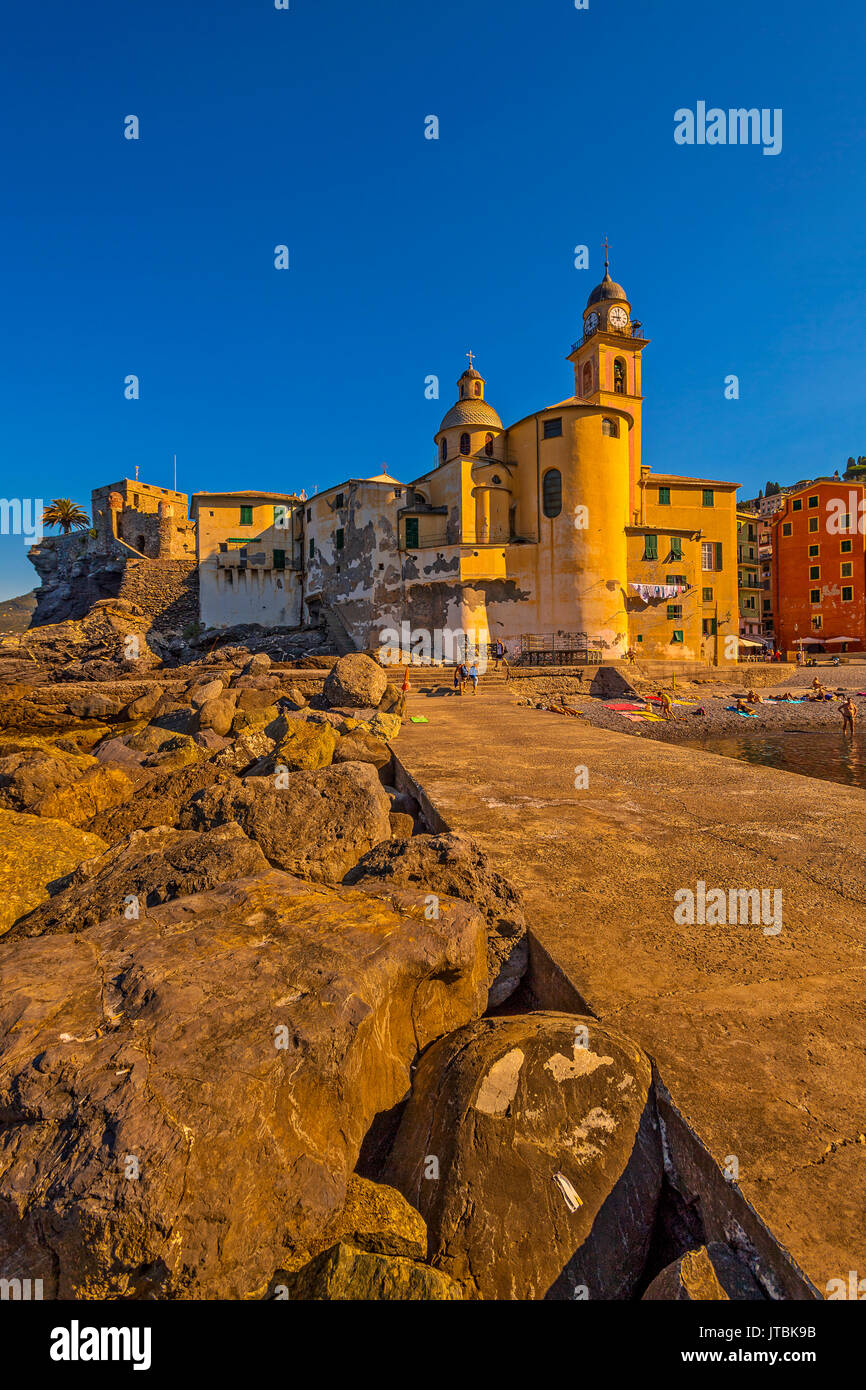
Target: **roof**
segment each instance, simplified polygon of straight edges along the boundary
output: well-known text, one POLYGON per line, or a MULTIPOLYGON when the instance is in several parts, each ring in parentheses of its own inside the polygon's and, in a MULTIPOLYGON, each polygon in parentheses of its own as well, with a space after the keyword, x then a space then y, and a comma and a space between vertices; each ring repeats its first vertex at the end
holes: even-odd
POLYGON ((694 478, 682 475, 671 475, 650 473, 644 476, 644 483, 672 483, 678 485, 689 485, 719 488, 737 488, 742 485, 733 482, 710 479, 694 478))
POLYGON ((603 281, 592 290, 587 302, 587 308, 599 303, 608 301, 619 300, 629 303, 627 294, 622 286, 612 280, 607 269, 603 281))
POLYGON ((441 423, 439 432, 458 425, 469 425, 492 426, 499 429, 503 428, 502 421, 493 407, 480 397, 460 400, 447 412, 441 423))
POLYGON ((192 501, 204 498, 235 498, 239 497, 256 498, 267 501, 274 500, 283 502, 290 501, 302 501, 296 494, 286 494, 274 492, 266 492, 250 490, 234 490, 226 492, 213 492, 205 491, 197 492, 192 495, 192 501))

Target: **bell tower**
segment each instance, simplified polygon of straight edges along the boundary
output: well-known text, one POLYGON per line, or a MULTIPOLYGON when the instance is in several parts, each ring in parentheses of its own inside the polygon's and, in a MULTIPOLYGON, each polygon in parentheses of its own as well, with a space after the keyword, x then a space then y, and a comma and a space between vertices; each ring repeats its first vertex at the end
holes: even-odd
POLYGON ((583 337, 573 344, 568 360, 574 365, 575 383, 574 394, 578 401, 627 412, 632 422, 629 432, 629 454, 633 496, 635 480, 639 477, 641 454, 641 355, 649 340, 643 336, 641 323, 633 319, 629 300, 623 287, 611 279, 609 271, 609 245, 604 240, 605 272, 603 280, 591 292, 583 316, 583 337))

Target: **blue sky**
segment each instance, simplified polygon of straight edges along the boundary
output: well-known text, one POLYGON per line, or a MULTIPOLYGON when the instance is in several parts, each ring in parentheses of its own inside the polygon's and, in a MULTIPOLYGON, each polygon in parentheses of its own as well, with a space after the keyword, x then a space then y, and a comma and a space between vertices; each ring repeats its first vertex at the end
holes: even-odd
MULTIPOLYGON (((432 466, 434 434, 471 346, 505 423, 571 393, 569 353, 589 291, 601 276, 601 237, 610 237, 613 268, 652 341, 644 356, 644 458, 657 470, 736 479, 749 496, 764 484, 823 473, 866 451, 863 275, 866 262, 866 16, 855 0, 835 4, 594 0, 578 12, 572 0, 440 0, 439 4, 295 0, 282 12, 269 0, 170 0, 126 6, 95 0, 83 7, 49 1, 7 14, 0 72, 5 194, 0 209, 3 322, 0 352, 0 496, 72 496, 88 509, 90 488, 126 475, 170 486, 175 451, 181 489, 249 487, 288 491, 388 470, 406 479, 432 466), (674 144, 674 112, 703 100, 710 106, 783 109, 783 151, 674 144), (573 246, 590 245, 590 270, 574 269, 573 246), (274 270, 274 246, 289 245, 291 269, 274 270), (139 375, 141 399, 124 400, 124 377, 139 375), (140 117, 140 140, 122 138, 126 115, 140 117), (424 379, 440 376, 441 400, 425 400, 424 379), (724 399, 727 374, 740 377, 740 400, 724 399), (440 140, 424 139, 424 118, 439 116, 440 140)), ((0 536, 0 598, 28 590, 36 579, 20 537, 0 536)))

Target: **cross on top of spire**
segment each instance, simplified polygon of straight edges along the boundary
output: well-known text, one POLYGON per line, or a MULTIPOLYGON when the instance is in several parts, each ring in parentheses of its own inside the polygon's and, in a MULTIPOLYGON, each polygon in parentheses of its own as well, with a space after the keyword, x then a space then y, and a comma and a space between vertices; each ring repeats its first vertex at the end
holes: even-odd
POLYGON ((611 249, 606 234, 601 246, 605 254, 605 268, 606 274, 609 270, 609 250, 611 249))
POLYGON ((473 350, 469 350, 466 355, 469 359, 470 369, 474 366, 474 355, 472 351, 473 350))

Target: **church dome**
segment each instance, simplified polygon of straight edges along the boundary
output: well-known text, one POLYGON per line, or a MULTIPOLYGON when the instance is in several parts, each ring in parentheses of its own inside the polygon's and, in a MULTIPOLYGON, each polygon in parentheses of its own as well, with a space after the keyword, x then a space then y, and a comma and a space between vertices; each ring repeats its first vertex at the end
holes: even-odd
POLYGON ((628 297, 623 287, 611 279, 606 265, 605 275, 601 283, 592 290, 587 302, 587 308, 603 302, 618 300, 628 303, 628 297))
POLYGON ((487 426, 503 429, 500 417, 490 404, 482 398, 465 398, 456 402, 443 419, 440 426, 440 432, 455 426, 466 425, 482 427, 487 426))

